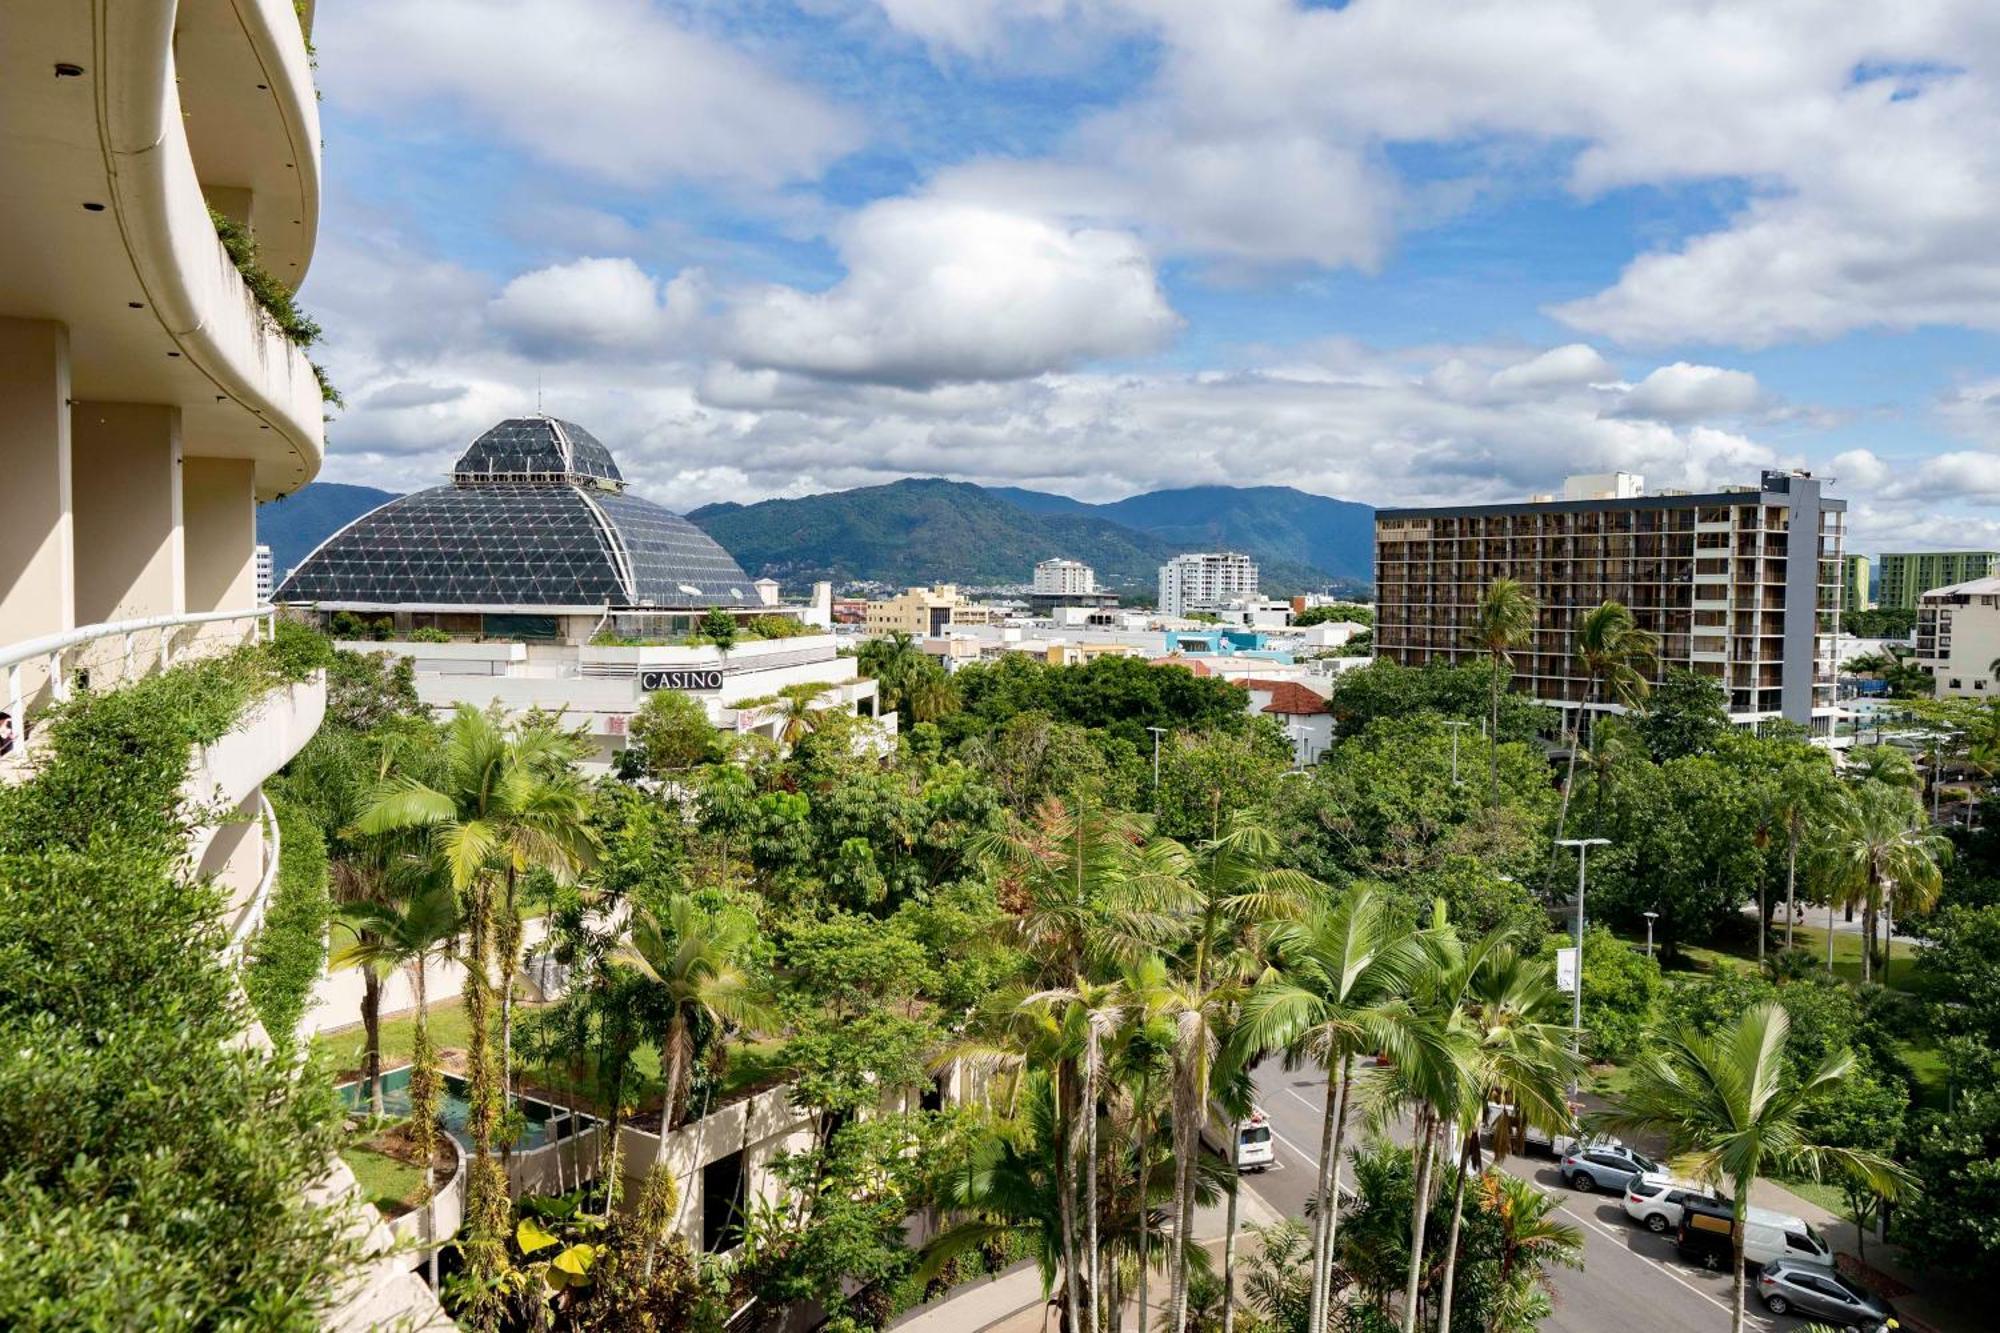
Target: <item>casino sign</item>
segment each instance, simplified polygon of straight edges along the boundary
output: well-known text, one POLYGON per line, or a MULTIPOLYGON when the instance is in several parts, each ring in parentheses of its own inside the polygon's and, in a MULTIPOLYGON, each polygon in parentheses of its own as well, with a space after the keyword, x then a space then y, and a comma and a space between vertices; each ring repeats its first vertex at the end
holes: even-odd
POLYGON ((719 668, 677 668, 673 669, 647 669, 639 672, 639 681, 642 692, 667 691, 714 691, 722 689, 723 671, 719 668))

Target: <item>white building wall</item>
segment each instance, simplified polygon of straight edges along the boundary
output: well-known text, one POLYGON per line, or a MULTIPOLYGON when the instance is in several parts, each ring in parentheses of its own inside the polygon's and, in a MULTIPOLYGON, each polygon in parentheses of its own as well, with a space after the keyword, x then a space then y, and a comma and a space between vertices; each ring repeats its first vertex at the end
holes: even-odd
POLYGON ((1256 563, 1247 556, 1236 552, 1182 554, 1163 565, 1159 572, 1159 601, 1161 614, 1172 617, 1184 616, 1191 610, 1213 611, 1223 607, 1234 598, 1254 598, 1258 593, 1259 572, 1256 563))

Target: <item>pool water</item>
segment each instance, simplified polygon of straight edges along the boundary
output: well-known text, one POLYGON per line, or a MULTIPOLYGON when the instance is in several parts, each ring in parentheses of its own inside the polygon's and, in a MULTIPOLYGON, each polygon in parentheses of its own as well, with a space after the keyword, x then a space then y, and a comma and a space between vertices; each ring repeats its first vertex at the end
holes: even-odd
MULTIPOLYGON (((515 1097, 525 1123, 514 1150, 524 1152, 546 1146, 596 1125, 596 1118, 531 1098, 515 1097)), ((445 1128, 463 1148, 473 1146, 467 1127, 469 1108, 468 1087, 464 1080, 448 1073, 444 1077, 441 1118, 445 1128)), ((411 1071, 409 1065, 385 1073, 382 1079, 384 1113, 396 1118, 410 1113, 409 1083, 411 1071)), ((345 1107, 351 1110, 364 1109, 370 1102, 364 1079, 340 1085, 337 1090, 345 1107)))

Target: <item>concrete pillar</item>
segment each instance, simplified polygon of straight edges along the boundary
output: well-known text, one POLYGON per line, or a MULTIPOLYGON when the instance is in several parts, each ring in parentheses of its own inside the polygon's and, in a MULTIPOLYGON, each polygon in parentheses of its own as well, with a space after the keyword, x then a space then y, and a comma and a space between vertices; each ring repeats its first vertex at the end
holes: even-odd
POLYGON ((0 643, 15 643, 69 630, 76 623, 72 519, 72 447, 67 326, 53 321, 0 319, 0 497, 0 643))
POLYGON ((186 609, 191 612, 253 607, 256 601, 254 464, 248 460, 185 457, 182 468, 182 496, 185 563, 186 609))
POLYGON ((186 610, 183 536, 180 417, 178 408, 142 404, 77 403, 72 412, 73 463, 78 481, 74 496, 76 567, 76 621, 80 625, 180 613, 186 610))

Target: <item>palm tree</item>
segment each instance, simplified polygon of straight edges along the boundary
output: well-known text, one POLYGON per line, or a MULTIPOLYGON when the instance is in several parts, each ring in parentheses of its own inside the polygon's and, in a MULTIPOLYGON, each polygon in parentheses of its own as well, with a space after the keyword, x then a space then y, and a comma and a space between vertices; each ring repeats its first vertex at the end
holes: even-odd
POLYGON ((1887 745, 1855 746, 1846 753, 1842 767, 1844 775, 1857 784, 1871 782, 1915 792, 1920 790, 1922 780, 1909 756, 1902 750, 1887 745))
POLYGON ((1564 837, 1586 710, 1606 695, 1627 709, 1637 708, 1650 691, 1650 674, 1657 669, 1657 636, 1638 627, 1630 609, 1616 600, 1607 600, 1584 614, 1574 630, 1574 657, 1587 679, 1585 698, 1575 711, 1571 732, 1570 754, 1557 827, 1557 838, 1564 837))
MULTIPOLYGON (((1177 1237, 1191 1237, 1196 1201, 1195 1179, 1200 1153, 1199 1134, 1208 1114, 1210 1094, 1231 1015, 1243 991, 1233 978, 1205 988, 1185 979, 1172 984, 1173 1044, 1171 1048, 1173 1151, 1176 1168, 1172 1209, 1177 1237)), ((1173 1333, 1185 1333, 1188 1308, 1190 1245, 1177 1245, 1171 1266, 1168 1325, 1173 1333)))
POLYGON ((1899 901, 1922 911, 1935 901, 1942 883, 1941 863, 1949 858, 1951 844, 1941 835, 1931 831, 1919 800, 1908 790, 1869 780, 1853 788, 1829 827, 1822 849, 1833 889, 1864 910, 1863 983, 1872 979, 1875 925, 1885 906, 1892 914, 1899 901))
POLYGON ((908 681, 904 690, 913 720, 919 722, 934 721, 957 711, 960 704, 958 692, 950 677, 940 668, 927 662, 908 681))
MULTIPOLYGON (((1798 754, 1779 774, 1770 794, 1769 817, 1785 829, 1787 845, 1786 949, 1792 948, 1795 915, 1798 855, 1809 829, 1838 814, 1840 788, 1825 754, 1815 749, 1798 754)), ((1760 925, 1759 949, 1760 961, 1763 953, 1762 929, 1760 925)))
POLYGON ((693 1057, 693 1036, 698 1018, 717 1026, 760 1022, 765 1014, 744 964, 755 928, 748 918, 703 912, 687 895, 675 895, 660 912, 645 904, 634 907, 629 942, 615 951, 614 960, 634 970, 649 983, 658 1007, 668 1015, 659 1046, 663 1084, 662 1133, 673 1130, 684 1108, 685 1083, 693 1057))
MULTIPOLYGON (((1112 1060, 1117 1084, 1129 1089, 1135 1148, 1133 1210, 1139 1216, 1150 1215, 1157 1190, 1150 1134, 1156 1122, 1154 1091, 1158 1080, 1170 1073, 1174 1031, 1172 1019, 1173 994, 1165 961, 1155 954, 1125 967, 1120 978, 1124 1024, 1117 1037, 1112 1060)), ((1148 1226, 1137 1229, 1137 1285, 1139 1333, 1146 1333, 1150 1263, 1148 1226)), ((1114 1293, 1113 1310, 1122 1306, 1114 1293)))
MULTIPOLYGON (((1480 1131, 1487 1105, 1496 1100, 1509 1107, 1508 1124, 1534 1124, 1553 1132, 1567 1129, 1571 1114, 1563 1090, 1579 1064, 1566 1048, 1569 1026, 1563 994, 1556 987, 1551 963, 1521 956, 1512 946, 1510 930, 1494 931, 1461 956, 1455 953, 1456 971, 1448 980, 1448 991, 1457 997, 1448 1022, 1469 1037, 1467 1060, 1473 1096, 1458 1107, 1457 1126, 1461 1136, 1439 1302, 1437 1333, 1449 1333, 1463 1200, 1468 1180, 1480 1170, 1480 1131)), ((1497 1126, 1493 1135, 1495 1158, 1504 1156, 1509 1136, 1497 1126)))
POLYGON ((736 705, 738 710, 775 709, 780 722, 778 738, 786 747, 794 747, 807 735, 820 729, 825 721, 825 710, 813 707, 815 701, 835 688, 828 682, 804 682, 783 687, 774 694, 743 700, 736 705))
MULTIPOLYGON (((517 878, 528 868, 542 868, 561 878, 574 873, 589 857, 593 839, 583 821, 584 796, 567 769, 574 742, 545 726, 510 729, 478 710, 461 704, 446 728, 435 787, 412 774, 392 775, 376 789, 355 826, 370 836, 422 829, 465 902, 466 1001, 471 1030, 468 1055, 469 1124, 475 1156, 468 1176, 468 1266, 480 1279, 495 1278, 505 1264, 506 1174, 492 1159, 493 1141, 510 1088, 511 994, 520 923, 516 894, 517 878), (491 1047, 492 962, 496 950, 503 958, 502 1052, 496 1072, 491 1047), (504 899, 494 902, 495 870, 504 876, 504 899)), ((483 1324, 493 1321, 488 1299, 480 1296, 472 1317, 483 1324)))
POLYGON ((1468 641, 1487 652, 1493 668, 1490 684, 1490 768, 1489 809, 1497 809, 1499 801, 1498 750, 1499 742, 1499 703, 1503 673, 1512 670, 1512 650, 1531 639, 1540 608, 1522 584, 1511 578, 1495 578, 1480 596, 1467 630, 1468 641))
POLYGON ((1499 1221, 1500 1235, 1498 1306, 1491 1321, 1491 1333, 1531 1333, 1551 1311, 1551 1285, 1546 1269, 1551 1262, 1579 1270, 1583 1265, 1583 1234, 1579 1228, 1552 1219, 1559 1205, 1557 1199, 1528 1179, 1491 1169, 1480 1177, 1480 1207, 1499 1221))
MULTIPOLYGON (((406 859, 391 871, 387 897, 353 903, 336 916, 336 925, 349 931, 353 942, 332 954, 331 966, 361 966, 379 1000, 379 983, 397 968, 407 969, 412 983, 414 1006, 409 1091, 411 1140, 418 1160, 423 1164, 422 1187, 426 1201, 435 1183, 430 1165, 437 1151, 441 1086, 436 1054, 428 1035, 428 966, 451 953, 461 927, 459 899, 441 865, 433 859, 406 859)), ((373 1074, 379 1116, 380 1085, 379 1048, 376 1044, 373 1074)), ((436 1251, 430 1254, 433 1282, 436 1274, 436 1251)), ((427 1231, 434 1218, 427 1208, 424 1221, 427 1231)))
POLYGON ((1807 1143, 1802 1126, 1802 1114, 1854 1070, 1852 1051, 1836 1052, 1802 1080, 1788 1080, 1784 1069, 1790 1022, 1783 1006, 1769 1000, 1745 1011, 1734 1028, 1711 1037, 1686 1027, 1660 1034, 1642 1055, 1627 1088, 1594 1123, 1614 1131, 1658 1134, 1668 1141, 1674 1168, 1704 1182, 1730 1185, 1735 1221, 1733 1333, 1743 1330, 1745 1279, 1741 1235, 1753 1185, 1771 1171, 1802 1172, 1817 1178, 1831 1167, 1865 1183, 1884 1197, 1894 1197, 1905 1177, 1899 1166, 1869 1151, 1807 1143))
MULTIPOLYGON (((1096 1333, 1102 1296, 1099 1232, 1098 1124, 1106 1045, 1122 1020, 1125 997, 1116 984, 1092 983, 1079 976, 1072 987, 1042 991, 1028 997, 1023 1005, 1051 1009, 1066 1062, 1076 1068, 1075 1110, 1058 1149, 1065 1180, 1072 1191, 1079 1151, 1086 1175, 1085 1223, 1083 1273, 1070 1275, 1072 1311, 1076 1311, 1078 1277, 1084 1298, 1081 1313, 1087 1333, 1096 1333)), ((1074 1205, 1063 1211, 1073 1217, 1074 1205)), ((1064 1099, 1057 1097, 1059 1112, 1064 1099)))
POLYGON ((1330 1278, 1338 1226, 1337 1169, 1342 1157, 1354 1057, 1378 1049, 1406 1057, 1414 1015, 1403 996, 1424 959, 1414 939, 1398 930, 1381 898, 1373 887, 1357 883, 1332 904, 1316 908, 1301 919, 1271 926, 1270 943, 1278 965, 1273 975, 1260 980, 1244 1001, 1235 1043, 1244 1051, 1282 1049, 1289 1069, 1316 1062, 1325 1073, 1324 1114, 1319 1150, 1312 1248, 1313 1278, 1307 1333, 1324 1329, 1330 1302, 1330 1278))

